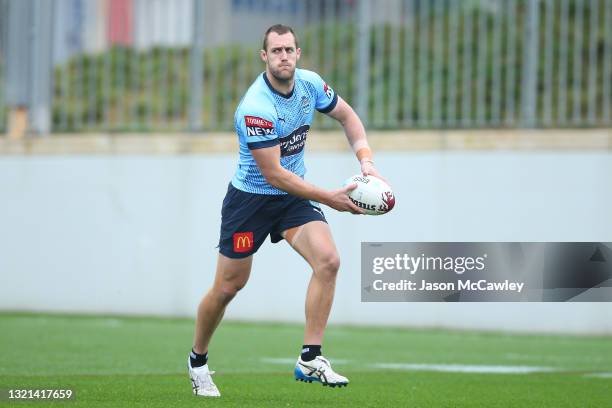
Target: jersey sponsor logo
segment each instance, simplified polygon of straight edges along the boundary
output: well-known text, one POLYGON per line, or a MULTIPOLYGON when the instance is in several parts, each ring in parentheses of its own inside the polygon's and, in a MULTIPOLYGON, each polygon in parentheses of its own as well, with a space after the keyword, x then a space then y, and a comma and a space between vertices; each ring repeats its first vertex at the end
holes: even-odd
POLYGON ((324 81, 323 83, 323 88, 324 92, 329 99, 333 98, 332 97, 333 92, 332 88, 328 86, 324 81))
POLYGON ((251 116, 245 116, 244 118, 247 131, 247 136, 263 136, 275 134, 274 126, 272 122, 259 117, 251 116))
POLYGON ((250 251, 253 248, 254 244, 253 232, 239 232, 233 234, 233 246, 234 252, 238 253, 242 253, 250 251))
POLYGON ((310 125, 303 125, 296 129, 288 135, 284 137, 279 139, 280 142, 281 156, 288 156, 296 154, 301 152, 305 145, 306 140, 310 125))

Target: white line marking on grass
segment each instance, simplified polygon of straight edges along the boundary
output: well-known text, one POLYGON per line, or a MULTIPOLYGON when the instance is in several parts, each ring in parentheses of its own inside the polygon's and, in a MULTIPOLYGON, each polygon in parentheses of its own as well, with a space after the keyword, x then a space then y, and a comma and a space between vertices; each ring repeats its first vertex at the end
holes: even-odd
POLYGON ((583 376, 587 377, 604 378, 612 378, 612 372, 604 372, 600 373, 594 373, 586 374, 583 376))
MULTIPOLYGON (((265 358, 265 357, 260 359, 260 361, 264 363, 275 364, 283 364, 281 365, 290 364, 295 364, 297 360, 297 356, 296 358, 265 358)), ((349 360, 337 359, 333 359, 331 364, 337 364, 341 365, 346 364, 350 361, 349 360)))
POLYGON ((260 358, 260 361, 264 363, 275 364, 291 364, 295 363, 298 359, 284 358, 260 358))
POLYGON ((109 327, 113 328, 120 327, 124 326, 124 322, 118 319, 110 318, 103 318, 105 319, 100 319, 92 320, 89 324, 96 326, 109 327))
MULTIPOLYGON (((527 366, 510 366, 488 365, 473 365, 451 364, 428 364, 406 363, 375 363, 367 365, 368 367, 380 369, 393 369, 411 371, 432 371, 443 372, 466 373, 493 374, 522 374, 552 372, 558 372, 562 370, 549 367, 527 366)), ((295 364, 296 358, 273 358, 265 357, 259 359, 263 363, 284 365, 295 364)), ((334 359, 331 363, 342 365, 350 363, 350 360, 334 359)))
MULTIPOLYGON (((567 370, 558 368, 537 366, 528 366, 520 365, 516 366, 500 365, 474 365, 452 364, 435 364, 413 363, 374 363, 366 365, 367 367, 379 369, 391 369, 409 371, 427 371, 457 373, 490 374, 519 374, 542 373, 560 373, 567 372, 567 370)), ((282 365, 288 365, 295 364, 297 358, 281 358, 263 357, 258 360, 263 363, 282 365)), ((612 372, 598 372, 594 373, 583 374, 584 377, 595 378, 612 378, 612 372)), ((342 359, 334 360, 331 362, 340 365, 350 364, 351 360, 342 359)))
POLYGON ((503 356, 508 359, 519 360, 529 360, 552 361, 556 362, 563 361, 569 361, 586 362, 584 361, 601 362, 604 358, 600 356, 589 356, 567 355, 533 355, 513 353, 507 353, 503 356))
POLYGON ((467 373, 496 374, 522 374, 548 372, 556 372, 560 370, 549 367, 523 366, 501 366, 479 365, 444 364, 419 364, 397 363, 377 363, 369 365, 376 368, 395 369, 413 371, 433 371, 444 372, 467 373))

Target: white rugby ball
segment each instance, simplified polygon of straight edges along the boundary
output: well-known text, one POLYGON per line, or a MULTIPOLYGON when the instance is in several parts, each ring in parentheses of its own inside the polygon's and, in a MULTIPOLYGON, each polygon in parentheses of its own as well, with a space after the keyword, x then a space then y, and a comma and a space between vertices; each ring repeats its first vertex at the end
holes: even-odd
POLYGON ((365 176, 358 174, 351 177, 345 181, 344 186, 352 184, 357 184, 357 188, 349 192, 349 197, 354 204, 364 210, 365 214, 372 215, 382 215, 392 210, 395 204, 395 197, 390 187, 387 183, 380 179, 371 175, 365 176))

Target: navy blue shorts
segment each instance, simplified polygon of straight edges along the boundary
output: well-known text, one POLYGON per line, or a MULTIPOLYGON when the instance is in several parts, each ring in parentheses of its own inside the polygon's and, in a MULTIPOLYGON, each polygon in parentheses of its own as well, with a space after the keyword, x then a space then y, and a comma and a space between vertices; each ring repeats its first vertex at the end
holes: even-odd
POLYGON ((305 199, 290 195, 267 195, 250 193, 237 189, 230 182, 222 207, 222 218, 219 245, 219 253, 231 258, 244 258, 255 253, 270 234, 272 243, 277 243, 283 239, 281 233, 291 228, 303 225, 312 221, 320 221, 327 222, 322 210, 317 204, 305 199))

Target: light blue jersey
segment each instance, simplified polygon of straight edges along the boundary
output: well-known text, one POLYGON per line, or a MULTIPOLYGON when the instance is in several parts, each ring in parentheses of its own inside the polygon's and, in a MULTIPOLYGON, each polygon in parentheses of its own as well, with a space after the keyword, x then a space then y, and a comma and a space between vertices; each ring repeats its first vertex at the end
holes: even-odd
POLYGON ((281 153, 280 164, 286 169, 303 178, 306 172, 304 161, 304 147, 315 109, 326 114, 336 106, 337 96, 316 72, 296 68, 294 88, 288 96, 275 91, 264 73, 259 76, 247 91, 237 108, 234 119, 235 128, 239 139, 240 153, 238 166, 232 181, 234 187, 245 192, 270 195, 278 195, 287 193, 268 184, 251 154, 250 150, 280 145, 281 153))

